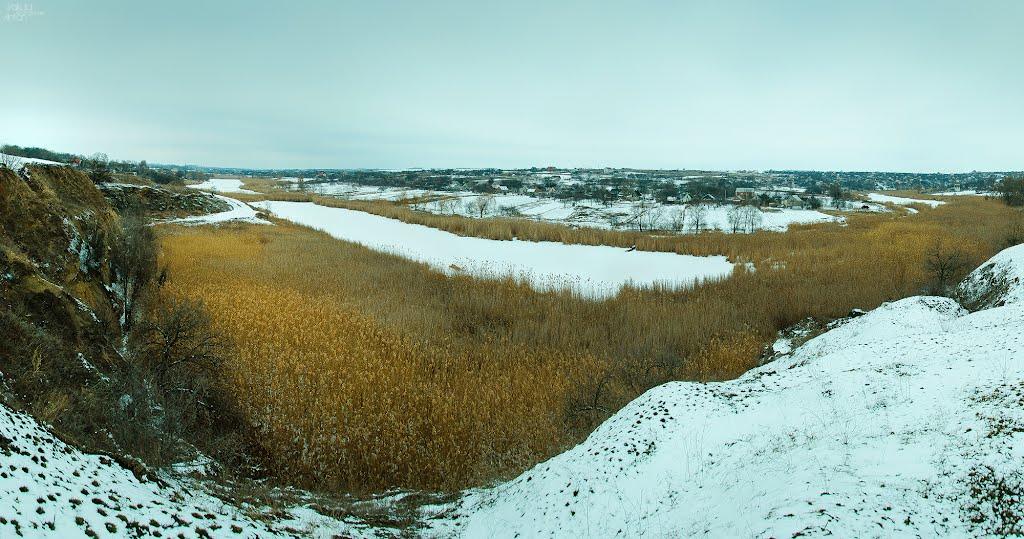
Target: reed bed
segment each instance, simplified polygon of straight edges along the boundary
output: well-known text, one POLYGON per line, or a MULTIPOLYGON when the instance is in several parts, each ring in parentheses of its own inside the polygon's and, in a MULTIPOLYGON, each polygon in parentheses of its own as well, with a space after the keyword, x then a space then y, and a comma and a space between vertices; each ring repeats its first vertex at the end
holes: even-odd
POLYGON ((669 380, 711 381, 733 378, 753 367, 778 330, 807 317, 830 319, 923 291, 929 284, 924 259, 936 243, 962 251, 972 267, 1001 248, 1008 227, 1020 214, 991 200, 956 200, 918 214, 851 215, 846 225, 795 226, 787 233, 719 234, 658 238, 619 232, 575 230, 539 223, 429 216, 392 204, 336 202, 346 207, 394 213, 406 220, 493 238, 507 233, 523 239, 556 239, 573 243, 636 244, 643 249, 730 256, 736 262, 751 262, 725 280, 683 290, 628 288, 612 299, 593 301, 567 293, 537 292, 514 280, 486 280, 440 274, 423 265, 331 238, 325 234, 283 222, 275 226, 238 225, 218 228, 163 227, 163 263, 171 270, 166 292, 203 299, 220 329, 233 337, 236 351, 230 367, 231 388, 250 421, 262 434, 272 469, 285 478, 315 487, 378 490, 394 487, 454 489, 509 476, 579 441, 600 421, 649 388, 669 380))

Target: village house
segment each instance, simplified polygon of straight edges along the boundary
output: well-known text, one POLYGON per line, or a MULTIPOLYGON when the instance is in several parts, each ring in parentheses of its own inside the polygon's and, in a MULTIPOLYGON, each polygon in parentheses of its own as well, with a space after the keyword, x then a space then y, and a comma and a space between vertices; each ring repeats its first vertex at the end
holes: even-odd
POLYGON ((747 202, 752 200, 756 195, 756 189, 750 188, 741 187, 735 189, 735 195, 736 199, 740 202, 747 202))

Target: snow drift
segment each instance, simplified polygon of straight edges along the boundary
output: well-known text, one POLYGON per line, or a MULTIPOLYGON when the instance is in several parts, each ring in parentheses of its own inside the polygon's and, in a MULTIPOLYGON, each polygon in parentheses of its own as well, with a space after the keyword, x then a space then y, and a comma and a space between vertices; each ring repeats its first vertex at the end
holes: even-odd
POLYGON ((989 308, 971 313, 951 298, 913 297, 887 304, 818 336, 774 362, 726 383, 669 383, 650 390, 605 422, 582 444, 494 488, 470 491, 434 521, 435 534, 474 537, 650 536, 789 537, 800 535, 878 536, 995 535, 1022 533, 1024 477, 1024 303, 1018 300, 1024 295, 1024 250, 1024 246, 1004 250, 969 277, 961 288, 990 299, 989 308), (999 293, 985 293, 986 275, 999 274, 999 293))

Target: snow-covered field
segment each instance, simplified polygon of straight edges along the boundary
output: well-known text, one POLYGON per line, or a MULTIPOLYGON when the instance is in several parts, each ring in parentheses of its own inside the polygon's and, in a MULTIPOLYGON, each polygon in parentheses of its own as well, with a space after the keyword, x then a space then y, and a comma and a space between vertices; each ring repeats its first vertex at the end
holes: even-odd
MULTIPOLYGON (((433 194, 429 191, 413 189, 403 189, 391 187, 379 187, 343 182, 332 182, 326 183, 308 184, 301 190, 325 196, 334 196, 347 199, 360 200, 388 200, 392 201, 433 194)), ((282 183, 290 180, 281 178, 282 183)), ((290 179, 292 184, 298 179, 290 179)))
POLYGON ((889 203, 903 206, 913 204, 918 204, 927 205, 934 208, 946 203, 942 201, 919 199, 913 199, 909 198, 886 195, 878 193, 869 193, 868 198, 872 201, 882 203, 889 203))
POLYGON ((970 313, 950 298, 912 296, 843 322, 773 362, 726 383, 669 383, 650 390, 603 423, 584 443, 494 488, 473 490, 433 521, 435 534, 471 537, 794 537, 800 535, 832 535, 841 537, 924 536, 974 536, 1024 532, 1024 246, 1008 249, 973 273, 960 289, 988 309, 970 313), (983 294, 992 282, 1008 287, 998 294, 983 294))
POLYGON ((976 191, 966 190, 964 191, 949 191, 933 193, 930 194, 941 196, 1000 196, 1000 194, 996 192, 988 191, 976 191))
POLYGON ((108 457, 85 454, 61 442, 28 415, 12 411, 0 403, 0 537, 106 538, 127 537, 317 537, 356 536, 362 533, 359 527, 323 516, 306 507, 286 508, 286 516, 268 523, 254 520, 248 515, 258 513, 270 514, 269 508, 249 507, 244 511, 208 494, 198 483, 168 476, 140 479, 108 457))
MULTIPOLYGON (((438 214, 450 214, 476 218, 481 217, 478 201, 485 196, 489 202, 483 212, 483 217, 512 216, 575 226, 606 229, 628 229, 637 226, 630 220, 634 203, 622 201, 606 205, 591 201, 564 201, 533 194, 500 193, 491 195, 482 195, 465 191, 450 192, 370 186, 340 182, 305 185, 303 190, 317 194, 355 200, 382 200, 393 201, 424 197, 430 200, 413 204, 412 209, 438 214)), ((843 222, 844 218, 809 209, 765 209, 758 229, 785 232, 789 225, 831 222, 843 222)), ((707 221, 702 228, 728 232, 733 230, 727 217, 731 204, 707 204, 707 221)), ((654 228, 669 228, 674 212, 690 212, 696 205, 661 204, 651 201, 646 203, 658 217, 654 228)), ((692 231, 685 221, 681 232, 692 231)))
POLYGON ((362 244, 376 250, 395 254, 420 262, 447 273, 467 273, 486 278, 510 276, 523 279, 539 290, 568 289, 590 296, 602 297, 616 294, 625 284, 686 286, 702 280, 727 277, 734 266, 723 256, 700 257, 670 253, 643 252, 603 246, 570 245, 554 242, 505 241, 460 236, 443 231, 362 212, 321 206, 311 203, 265 201, 253 204, 287 220, 322 230, 337 238, 362 244))
POLYGON ((256 192, 242 188, 243 181, 237 179, 217 178, 212 178, 201 183, 187 186, 191 188, 221 193, 233 193, 256 194, 256 192))

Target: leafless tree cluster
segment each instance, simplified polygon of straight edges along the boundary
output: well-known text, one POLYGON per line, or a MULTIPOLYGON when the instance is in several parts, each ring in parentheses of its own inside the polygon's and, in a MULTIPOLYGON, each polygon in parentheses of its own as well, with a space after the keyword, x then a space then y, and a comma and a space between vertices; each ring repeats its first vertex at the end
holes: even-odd
POLYGON ((759 229, 762 223, 763 218, 762 213, 759 209, 751 205, 742 205, 729 208, 727 216, 731 231, 735 233, 739 232, 752 233, 759 229))
POLYGON ((706 230, 708 226, 709 214, 709 208, 707 204, 698 204, 698 205, 691 207, 688 212, 688 217, 690 230, 694 233, 700 233, 706 230))
MULTIPOLYGON (((484 218, 494 205, 495 203, 495 199, 493 195, 478 195, 478 196, 468 199, 463 202, 464 211, 468 214, 475 215, 480 218, 484 218)), ((453 212, 456 203, 454 199, 451 199, 453 212)))
POLYGON ((936 295, 948 295, 952 287, 968 265, 967 256, 963 251, 954 246, 948 246, 937 240, 930 248, 925 258, 925 269, 930 277, 931 285, 930 293, 936 295))
POLYGON ((642 232, 661 228, 665 214, 665 208, 652 201, 641 199, 635 202, 630 208, 628 222, 642 232))
POLYGON ((672 209, 669 213, 669 221, 671 230, 677 232, 681 232, 685 229, 686 221, 686 206, 680 206, 672 209))

